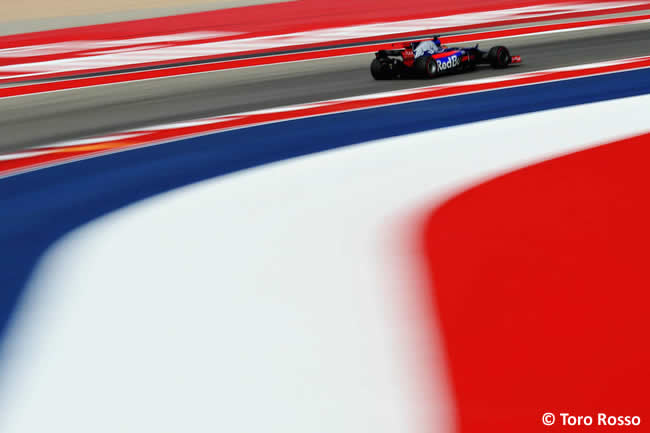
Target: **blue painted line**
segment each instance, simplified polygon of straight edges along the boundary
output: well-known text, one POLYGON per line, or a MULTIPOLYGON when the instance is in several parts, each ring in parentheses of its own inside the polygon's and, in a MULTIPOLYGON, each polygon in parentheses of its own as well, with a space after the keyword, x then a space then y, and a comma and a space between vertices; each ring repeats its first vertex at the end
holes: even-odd
POLYGON ((198 137, 76 162, 11 177, 0 180, 0 243, 2 252, 0 262, 0 336, 5 334, 8 321, 35 265, 46 249, 68 232, 94 219, 132 203, 181 186, 248 168, 286 159, 377 139, 530 112, 650 93, 650 69, 634 71, 404 104, 283 122, 198 137))

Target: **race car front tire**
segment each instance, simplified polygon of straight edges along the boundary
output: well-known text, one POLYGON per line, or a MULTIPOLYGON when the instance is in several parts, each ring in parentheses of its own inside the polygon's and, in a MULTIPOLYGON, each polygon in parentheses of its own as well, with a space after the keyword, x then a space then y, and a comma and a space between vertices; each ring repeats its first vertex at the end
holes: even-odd
POLYGON ((378 59, 374 59, 371 64, 371 74, 375 80, 388 80, 392 79, 392 72, 388 64, 384 61, 378 59))
POLYGON ((490 49, 487 56, 488 61, 493 68, 498 69, 507 67, 511 63, 512 59, 510 54, 507 48, 503 46, 495 46, 490 49))
POLYGON ((419 75, 424 76, 428 78, 434 78, 437 72, 437 67, 435 59, 430 56, 423 56, 416 59, 414 67, 416 71, 419 75))

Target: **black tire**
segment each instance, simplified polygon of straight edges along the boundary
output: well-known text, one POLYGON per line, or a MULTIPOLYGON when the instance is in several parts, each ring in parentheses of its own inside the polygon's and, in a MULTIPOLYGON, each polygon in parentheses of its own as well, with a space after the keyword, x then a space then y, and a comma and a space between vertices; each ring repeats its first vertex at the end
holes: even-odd
POLYGON ((503 46, 496 46, 492 47, 488 53, 488 61, 493 68, 498 69, 507 67, 511 63, 512 59, 508 49, 503 46))
POLYGON ((414 65, 416 72, 420 75, 428 78, 432 78, 436 76, 437 72, 437 65, 435 59, 429 56, 424 57, 420 57, 416 60, 414 65))
POLYGON ((374 59, 371 64, 371 74, 375 80, 388 80, 392 79, 392 73, 389 66, 386 62, 379 59, 374 59))

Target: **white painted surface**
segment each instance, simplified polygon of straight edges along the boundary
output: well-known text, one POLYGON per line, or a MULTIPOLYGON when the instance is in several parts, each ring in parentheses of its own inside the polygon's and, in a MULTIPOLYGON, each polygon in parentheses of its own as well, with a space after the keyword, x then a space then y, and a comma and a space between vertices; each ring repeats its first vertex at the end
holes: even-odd
POLYGON ((427 347, 427 330, 417 308, 418 296, 426 289, 414 250, 414 236, 421 213, 459 188, 512 168, 648 130, 649 95, 507 118, 376 141, 257 168, 172 191, 113 213, 71 233, 46 254, 30 286, 30 293, 12 330, 0 378, 0 432, 23 433, 47 431, 84 432, 374 432, 453 432, 454 407, 439 346, 427 347))
MULTIPOLYGON (((295 46, 383 36, 408 32, 443 30, 449 28, 495 23, 503 21, 516 22, 526 19, 544 17, 551 18, 567 14, 612 10, 643 5, 649 3, 645 0, 638 2, 612 2, 549 4, 498 10, 475 12, 437 17, 312 30, 294 33, 256 37, 242 37, 235 39, 206 42, 202 41, 203 37, 197 39, 195 43, 184 45, 161 46, 157 45, 137 47, 133 49, 107 52, 98 51, 92 55, 83 55, 51 60, 7 64, 0 67, 0 79, 27 78, 47 74, 98 69, 195 58, 199 57, 277 49, 295 46)), ((74 50, 96 43, 87 41, 83 42, 73 41, 62 45, 56 44, 54 50, 70 48, 74 50)), ((130 44, 130 40, 118 40, 114 41, 103 41, 103 48, 120 47, 130 44)), ((13 55, 20 50, 33 51, 32 47, 11 48, 4 54, 0 50, 0 57, 13 55)), ((173 40, 192 33, 177 35, 168 35, 153 40, 164 41, 166 37, 173 40)), ((36 50, 50 50, 54 48, 50 45, 37 46, 36 50)))

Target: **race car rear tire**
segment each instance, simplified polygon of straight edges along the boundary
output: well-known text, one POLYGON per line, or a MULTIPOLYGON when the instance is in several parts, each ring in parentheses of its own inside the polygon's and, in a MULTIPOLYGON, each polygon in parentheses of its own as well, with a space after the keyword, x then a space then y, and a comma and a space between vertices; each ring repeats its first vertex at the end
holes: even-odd
POLYGON ((437 67, 435 59, 430 56, 422 56, 424 57, 419 57, 416 61, 414 66, 416 71, 419 75, 424 76, 428 78, 434 78, 437 72, 437 67))
POLYGON ((374 59, 371 64, 371 74, 375 80, 390 80, 392 77, 392 73, 387 63, 378 59, 374 59))
POLYGON ((495 46, 490 49, 487 57, 490 64, 493 68, 498 69, 507 67, 511 63, 512 59, 508 49, 503 46, 495 46))

